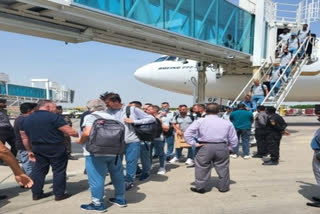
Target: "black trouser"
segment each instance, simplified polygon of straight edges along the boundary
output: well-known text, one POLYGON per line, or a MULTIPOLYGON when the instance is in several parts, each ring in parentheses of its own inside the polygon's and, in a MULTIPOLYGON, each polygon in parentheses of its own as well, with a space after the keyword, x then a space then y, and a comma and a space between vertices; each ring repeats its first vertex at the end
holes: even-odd
POLYGON ((256 128, 255 131, 255 137, 257 145, 257 155, 266 155, 267 153, 266 135, 266 130, 262 128, 256 128))
POLYGON ((277 161, 279 160, 279 156, 280 142, 282 137, 281 133, 274 131, 267 131, 266 138, 267 147, 268 153, 269 153, 271 157, 271 161, 277 161))
POLYGON ((0 140, 4 145, 7 142, 9 144, 11 148, 10 149, 13 155, 16 157, 17 153, 17 150, 15 144, 15 137, 13 129, 10 127, 6 128, 0 128, 0 140))
POLYGON ((33 170, 32 174, 32 178, 34 182, 34 184, 32 188, 32 192, 34 197, 39 197, 43 192, 43 188, 46 176, 49 170, 50 165, 52 167, 53 175, 53 191, 56 197, 63 196, 65 194, 66 184, 66 172, 68 160, 65 146, 63 143, 59 144, 44 144, 38 143, 32 145, 32 151, 34 152, 36 160, 33 170))
POLYGON ((64 143, 66 147, 66 151, 68 155, 71 155, 71 137, 69 136, 64 136, 64 143))

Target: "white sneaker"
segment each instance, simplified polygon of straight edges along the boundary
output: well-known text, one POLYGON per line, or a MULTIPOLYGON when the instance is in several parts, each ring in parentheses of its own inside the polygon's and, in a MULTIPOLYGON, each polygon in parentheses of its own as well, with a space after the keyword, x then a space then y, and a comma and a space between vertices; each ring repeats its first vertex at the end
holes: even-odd
POLYGON ((194 161, 190 158, 188 158, 185 163, 185 164, 190 165, 194 165, 194 161))
POLYGON ((236 154, 231 154, 230 157, 234 159, 237 159, 238 157, 238 155, 236 154))
POLYGON ((157 173, 157 174, 162 175, 163 175, 167 172, 166 171, 164 167, 160 167, 157 173))
POLYGON ((242 157, 247 160, 252 158, 251 157, 250 155, 245 155, 247 156, 242 157))
POLYGON ((175 163, 179 161, 180 160, 176 157, 172 158, 169 162, 170 163, 175 163))

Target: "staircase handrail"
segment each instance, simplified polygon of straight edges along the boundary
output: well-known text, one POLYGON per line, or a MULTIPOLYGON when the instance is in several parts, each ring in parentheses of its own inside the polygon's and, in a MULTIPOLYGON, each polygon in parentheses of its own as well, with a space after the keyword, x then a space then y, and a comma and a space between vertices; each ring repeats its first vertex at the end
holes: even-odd
MULTIPOLYGON (((258 70, 252 77, 244 87, 242 90, 233 102, 232 101, 231 107, 232 107, 237 103, 239 99, 243 94, 256 78, 263 68, 267 65, 268 61, 266 60, 265 60, 258 70)), ((281 44, 282 46, 282 41, 279 41, 276 47, 274 53, 280 46, 281 44)), ((271 55, 270 58, 272 59, 271 55)), ((265 75, 264 73, 263 78, 265 75)), ((269 72, 269 69, 268 70, 269 72)))
MULTIPOLYGON (((309 39, 304 40, 303 44, 301 45, 300 46, 285 68, 282 73, 279 77, 277 81, 276 81, 274 85, 266 96, 262 103, 259 105, 262 105, 267 101, 271 94, 271 93, 284 76, 285 74, 286 76, 286 70, 290 67, 297 56, 301 51, 303 46, 309 44, 311 40, 311 37, 307 38, 309 39)), ((306 52, 303 53, 306 54, 306 52)))

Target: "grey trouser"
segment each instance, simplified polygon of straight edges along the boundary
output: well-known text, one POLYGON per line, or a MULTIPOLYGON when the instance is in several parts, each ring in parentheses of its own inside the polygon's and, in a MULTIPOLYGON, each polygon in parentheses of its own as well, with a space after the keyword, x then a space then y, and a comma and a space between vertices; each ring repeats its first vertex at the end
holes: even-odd
POLYGON ((219 181, 218 188, 221 191, 225 191, 229 190, 230 183, 229 166, 229 150, 226 143, 219 144, 205 144, 204 146, 200 147, 196 155, 195 160, 195 167, 196 189, 205 189, 207 183, 211 177, 211 168, 213 164, 217 173, 219 177, 219 181))
POLYGON ((316 157, 316 152, 314 152, 313 161, 313 170, 317 184, 320 185, 320 162, 316 157))

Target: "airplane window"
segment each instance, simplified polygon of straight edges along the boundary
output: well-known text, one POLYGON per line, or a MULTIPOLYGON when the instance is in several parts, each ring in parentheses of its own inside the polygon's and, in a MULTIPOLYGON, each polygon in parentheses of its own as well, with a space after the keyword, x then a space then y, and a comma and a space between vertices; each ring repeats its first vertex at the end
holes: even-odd
POLYGON ((161 57, 154 61, 155 62, 160 62, 165 61, 168 56, 163 56, 165 57, 161 57))
POLYGON ((183 57, 180 57, 179 56, 178 61, 184 61, 187 60, 183 57))
POLYGON ((165 60, 168 61, 175 61, 177 57, 171 56, 170 56, 165 60))

